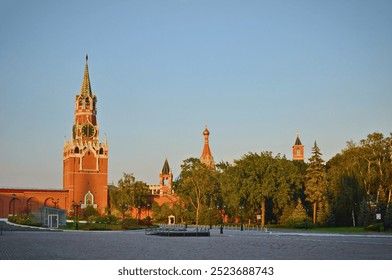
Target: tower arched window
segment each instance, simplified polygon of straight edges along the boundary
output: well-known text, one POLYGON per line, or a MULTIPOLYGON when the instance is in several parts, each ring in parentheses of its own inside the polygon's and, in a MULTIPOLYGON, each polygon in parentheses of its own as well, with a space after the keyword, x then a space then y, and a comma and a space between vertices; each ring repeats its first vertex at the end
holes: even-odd
POLYGON ((83 204, 88 205, 93 205, 94 203, 94 198, 93 194, 89 191, 88 192, 85 196, 85 203, 83 204))
POLYGON ((79 148, 77 146, 74 151, 75 154, 78 154, 79 152, 79 148))

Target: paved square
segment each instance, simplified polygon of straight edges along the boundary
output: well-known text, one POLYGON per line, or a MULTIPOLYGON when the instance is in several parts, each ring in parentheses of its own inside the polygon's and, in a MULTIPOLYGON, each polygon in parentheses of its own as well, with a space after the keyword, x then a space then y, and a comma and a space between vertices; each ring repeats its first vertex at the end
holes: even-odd
POLYGON ((257 231, 224 230, 224 234, 220 234, 218 229, 212 229, 210 237, 166 237, 146 235, 144 230, 136 231, 93 232, 79 231, 5 231, 0 237, 0 259, 7 260, 69 260, 126 260, 130 259, 147 260, 225 260, 229 259, 280 260, 353 260, 363 259, 382 260, 392 260, 392 235, 380 234, 327 234, 303 232, 281 231, 273 231, 268 233, 257 231))

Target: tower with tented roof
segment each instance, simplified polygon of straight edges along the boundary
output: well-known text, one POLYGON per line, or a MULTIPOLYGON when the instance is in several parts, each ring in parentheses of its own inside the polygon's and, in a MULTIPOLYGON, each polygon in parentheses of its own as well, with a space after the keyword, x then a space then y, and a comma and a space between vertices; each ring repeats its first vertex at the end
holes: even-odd
POLYGON ((304 161, 304 146, 303 146, 299 137, 299 133, 297 131, 296 136, 296 140, 294 146, 292 147, 293 159, 295 161, 304 161))
POLYGON ((99 213, 103 213, 108 203, 108 190, 107 186, 108 178, 108 146, 106 136, 102 143, 99 138, 99 126, 97 120, 97 99, 91 88, 88 65, 88 57, 86 54, 86 59, 82 84, 80 92, 76 96, 74 100, 75 104, 74 119, 71 138, 68 142, 65 138, 63 150, 63 188, 69 191, 69 206, 71 211, 74 203, 79 204, 82 209, 91 206, 98 210, 99 213))
POLYGON ((167 159, 168 158, 166 158, 162 169, 160 173, 160 185, 162 189, 162 192, 166 194, 173 192, 171 191, 173 179, 173 175, 167 159))
POLYGON ((210 133, 207 127, 207 125, 203 132, 204 140, 204 144, 201 157, 200 158, 201 163, 203 163, 208 166, 212 168, 215 168, 215 163, 212 154, 209 144, 209 137, 210 133))

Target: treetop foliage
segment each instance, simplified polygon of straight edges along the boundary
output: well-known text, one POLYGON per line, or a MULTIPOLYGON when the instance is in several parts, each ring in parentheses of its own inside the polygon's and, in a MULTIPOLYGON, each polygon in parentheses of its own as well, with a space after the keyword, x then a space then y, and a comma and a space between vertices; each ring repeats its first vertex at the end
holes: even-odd
POLYGON ((316 222, 320 224, 357 225, 360 214, 360 204, 364 199, 374 213, 374 206, 383 203, 389 207, 391 203, 392 194, 391 136, 385 137, 380 133, 376 132, 368 135, 366 139, 360 140, 358 145, 351 141, 347 141, 347 147, 327 162, 323 160, 321 150, 315 141, 308 163, 291 161, 280 155, 274 155, 269 151, 257 153, 250 152, 237 159, 233 163, 223 162, 216 165, 216 169, 202 168, 197 159, 191 158, 184 161, 180 177, 177 183, 178 195, 186 198, 187 203, 192 204, 194 209, 200 209, 225 205, 225 215, 234 218, 243 212, 248 219, 254 221, 257 215, 262 214, 266 222, 278 222, 286 209, 295 209, 295 206, 303 207, 308 217, 313 215, 316 222))
MULTIPOLYGON (((375 223, 375 213, 379 211, 385 221, 385 227, 392 226, 391 204, 392 200, 392 133, 387 138, 381 133, 375 132, 355 144, 353 140, 348 141, 346 147, 327 162, 323 160, 320 147, 315 142, 308 162, 291 161, 279 154, 275 155, 268 151, 258 153, 250 152, 230 163, 224 162, 217 163, 215 168, 208 167, 197 158, 189 158, 184 160, 181 166, 181 173, 173 183, 173 189, 179 200, 174 211, 186 222, 231 221, 238 221, 239 217, 248 222, 265 224, 299 220, 299 224, 308 224, 308 219, 301 220, 313 216, 314 223, 324 225, 355 226, 375 223)), ((148 197, 148 187, 145 183, 136 181, 132 174, 125 174, 116 187, 110 191, 111 204, 124 215, 130 208, 146 204, 148 197)))
POLYGON ((149 191, 148 185, 145 183, 140 181, 136 181, 134 175, 127 173, 123 173, 123 177, 118 181, 118 185, 117 189, 112 188, 110 192, 110 201, 111 205, 121 213, 123 219, 128 211, 133 208, 142 207, 148 203, 149 191))

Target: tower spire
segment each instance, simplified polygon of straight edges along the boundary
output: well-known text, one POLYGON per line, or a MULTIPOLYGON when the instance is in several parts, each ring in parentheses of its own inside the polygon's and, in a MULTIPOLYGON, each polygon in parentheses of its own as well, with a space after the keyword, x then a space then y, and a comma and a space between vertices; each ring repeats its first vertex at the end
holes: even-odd
POLYGON ((299 133, 297 131, 296 136, 296 138, 295 145, 299 145, 298 146, 302 145, 301 141, 299 137, 299 133))
POLYGON ((169 175, 171 170, 170 169, 169 164, 167 159, 166 157, 161 173, 164 175, 169 175))
POLYGON ((86 61, 85 65, 84 74, 82 85, 80 93, 82 96, 86 96, 87 95, 91 96, 92 94, 90 82, 88 67, 88 56, 86 53, 86 61))
POLYGON ((201 157, 200 156, 200 161, 208 166, 212 167, 213 168, 215 167, 215 163, 213 158, 209 144, 209 137, 210 133, 207 127, 207 125, 203 132, 204 140, 204 145, 201 157))

